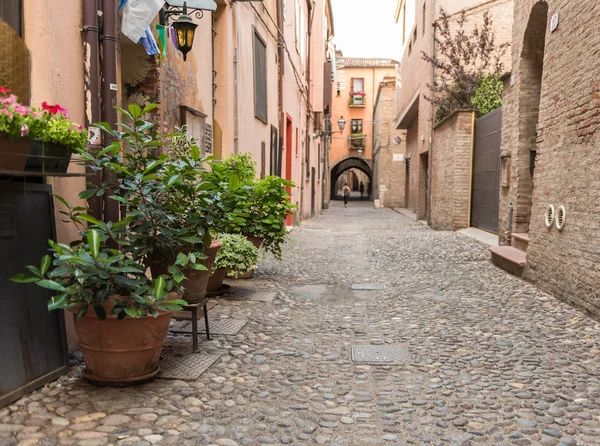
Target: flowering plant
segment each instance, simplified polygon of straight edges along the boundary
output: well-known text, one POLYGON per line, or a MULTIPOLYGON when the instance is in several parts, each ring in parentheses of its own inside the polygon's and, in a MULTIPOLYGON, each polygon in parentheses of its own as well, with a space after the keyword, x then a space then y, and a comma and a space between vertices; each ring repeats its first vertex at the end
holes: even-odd
POLYGON ((350 96, 357 96, 366 97, 366 92, 362 91, 354 92, 356 91, 351 91, 350 94, 350 96))
POLYGON ((45 142, 63 145, 73 149, 84 149, 87 143, 87 131, 82 127, 68 118, 68 111, 59 105, 50 105, 44 102, 41 109, 28 107, 17 102, 16 96, 11 94, 11 90, 0 86, 0 133, 12 138, 25 137, 31 139, 39 139, 45 142))

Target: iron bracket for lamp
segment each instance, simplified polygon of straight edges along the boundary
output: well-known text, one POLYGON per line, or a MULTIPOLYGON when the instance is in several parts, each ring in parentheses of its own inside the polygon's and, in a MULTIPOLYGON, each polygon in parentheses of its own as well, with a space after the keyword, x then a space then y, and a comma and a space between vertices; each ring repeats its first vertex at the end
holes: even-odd
POLYGON ((167 26, 169 18, 173 21, 177 19, 183 15, 194 14, 197 19, 202 19, 204 14, 204 10, 200 9, 192 8, 188 8, 186 2, 184 2, 183 7, 170 6, 167 2, 165 5, 160 11, 160 21, 163 26, 167 26))

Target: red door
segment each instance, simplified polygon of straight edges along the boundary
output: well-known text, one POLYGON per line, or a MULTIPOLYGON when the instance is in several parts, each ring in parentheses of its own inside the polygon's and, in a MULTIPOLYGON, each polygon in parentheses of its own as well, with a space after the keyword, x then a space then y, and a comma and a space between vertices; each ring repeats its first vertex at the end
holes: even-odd
MULTIPOLYGON (((290 181, 292 180, 292 168, 293 152, 292 148, 293 142, 293 125, 291 117, 287 114, 286 123, 286 161, 285 178, 290 181)), ((293 222, 292 215, 288 215, 286 221, 286 225, 292 226, 293 222)), ((289 186, 287 189, 288 194, 291 194, 291 189, 289 186)), ((291 201, 291 195, 290 196, 291 201)))

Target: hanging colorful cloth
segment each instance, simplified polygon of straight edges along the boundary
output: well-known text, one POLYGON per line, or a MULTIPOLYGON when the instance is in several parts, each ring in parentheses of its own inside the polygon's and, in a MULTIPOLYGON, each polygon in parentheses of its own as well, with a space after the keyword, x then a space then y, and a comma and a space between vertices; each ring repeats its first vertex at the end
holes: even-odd
POLYGON ((169 30, 171 37, 172 42, 174 46, 175 50, 178 50, 179 48, 176 35, 176 31, 174 27, 172 25, 169 29, 169 30))
POLYGON ((159 50, 155 39, 150 27, 148 27, 145 32, 144 36, 140 39, 142 44, 148 55, 153 56, 151 55, 159 54, 159 50))
POLYGON ((147 28, 150 26, 164 4, 166 0, 126 0, 123 6, 122 29, 123 34, 136 43, 145 36, 147 28))
POLYGON ((166 27, 159 24, 157 24, 156 27, 157 32, 158 36, 158 45, 162 60, 166 59, 167 53, 167 37, 166 35, 167 31, 166 27))
POLYGON ((118 11, 119 11, 124 7, 128 0, 120 0, 119 6, 118 7, 118 11))

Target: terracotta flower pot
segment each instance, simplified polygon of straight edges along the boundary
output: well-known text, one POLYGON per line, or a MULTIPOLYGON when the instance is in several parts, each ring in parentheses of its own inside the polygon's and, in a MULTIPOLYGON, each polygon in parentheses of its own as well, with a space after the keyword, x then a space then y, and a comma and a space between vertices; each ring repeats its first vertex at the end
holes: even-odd
POLYGON ((25 167, 30 153, 32 142, 31 140, 23 138, 14 139, 10 139, 4 135, 0 135, 0 170, 21 171, 25 171, 25 167))
POLYGON ((207 288, 207 292, 212 293, 220 291, 223 286, 223 282, 226 276, 226 268, 221 268, 213 271, 209 278, 207 288))
MULTIPOLYGON (((207 268, 207 270, 199 271, 192 268, 184 268, 183 272, 186 278, 183 280, 182 285, 184 288, 183 299, 190 303, 196 303, 202 301, 206 296, 207 288, 211 270, 217 253, 222 246, 222 241, 214 240, 209 249, 205 249, 204 253, 209 257, 199 262, 207 268)), ((150 269, 153 277, 157 277, 167 273, 168 265, 172 265, 175 261, 177 253, 175 251, 170 259, 166 259, 157 253, 152 257, 150 269)))
MULTIPOLYGON (((78 321, 76 317, 77 309, 70 310, 73 314, 75 326, 86 366, 83 377, 95 384, 106 385, 117 385, 138 383, 149 380, 159 372, 158 363, 165 337, 169 328, 172 313, 160 311, 158 317, 147 316, 137 319, 126 317, 122 320, 118 320, 116 315, 109 314, 115 303, 107 302, 103 305, 107 314, 107 319, 103 320, 99 319, 92 308, 78 321)), ((123 300, 128 296, 112 296, 123 300)))

